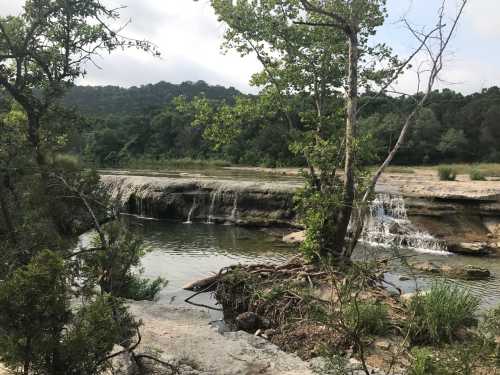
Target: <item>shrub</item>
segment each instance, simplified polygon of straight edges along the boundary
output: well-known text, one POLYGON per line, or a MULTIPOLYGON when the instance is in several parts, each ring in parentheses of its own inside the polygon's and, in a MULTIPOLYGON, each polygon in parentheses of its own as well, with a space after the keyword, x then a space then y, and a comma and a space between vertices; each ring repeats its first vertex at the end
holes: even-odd
POLYGON ((482 181, 486 180, 486 178, 484 174, 477 168, 472 168, 469 173, 469 176, 472 181, 482 181))
POLYGON ((71 306, 72 292, 70 285, 71 273, 61 257, 54 252, 42 251, 28 264, 15 270, 8 278, 0 283, 0 361, 13 370, 24 368, 23 374, 68 374, 93 375, 102 373, 107 367, 106 361, 102 361, 113 349, 116 344, 124 345, 132 340, 139 325, 128 312, 123 302, 108 295, 100 296, 92 300, 86 300, 83 306, 71 306))
POLYGON ((411 353, 413 358, 410 366, 407 372, 408 375, 428 375, 434 373, 434 362, 432 357, 432 353, 429 349, 425 348, 414 348, 411 353))
POLYGON ((425 343, 434 344, 451 341, 456 334, 459 328, 471 326, 475 321, 475 314, 479 306, 479 299, 460 287, 443 282, 436 282, 432 286, 429 292, 425 294, 419 294, 410 301, 409 311, 414 318, 408 321, 411 337, 415 343, 425 343))
POLYGON ((389 320, 387 307, 379 303, 358 302, 357 305, 350 302, 344 312, 344 318, 349 328, 361 331, 365 334, 372 335, 381 335, 386 333, 389 326, 389 320))
POLYGON ((456 180, 457 172, 454 168, 450 167, 443 166, 438 168, 438 172, 439 180, 444 181, 452 181, 456 180))
POLYGON ((102 227, 107 243, 102 243, 101 239, 97 234, 92 242, 92 247, 97 251, 87 252, 82 257, 84 264, 83 270, 86 288, 92 290, 95 284, 99 285, 102 292, 108 293, 116 297, 138 300, 153 300, 166 283, 162 278, 150 281, 140 277, 143 271, 140 267, 141 258, 150 250, 145 246, 142 238, 127 228, 120 222, 116 221, 107 224, 102 227))
POLYGON ((119 297, 139 301, 147 300, 150 301, 154 301, 157 299, 160 292, 168 283, 167 281, 162 278, 157 278, 153 280, 144 279, 136 275, 130 275, 124 283, 124 287, 120 290, 119 297))

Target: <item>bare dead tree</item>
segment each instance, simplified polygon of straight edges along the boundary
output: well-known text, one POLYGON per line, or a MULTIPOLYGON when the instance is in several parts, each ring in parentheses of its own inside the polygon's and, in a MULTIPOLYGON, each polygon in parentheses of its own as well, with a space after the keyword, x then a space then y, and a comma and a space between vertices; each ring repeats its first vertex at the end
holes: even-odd
MULTIPOLYGON (((350 257, 355 248, 363 230, 366 215, 368 211, 368 204, 377 183, 387 166, 391 163, 404 142, 412 123, 420 111, 427 103, 428 99, 434 88, 444 67, 444 54, 450 42, 456 31, 459 21, 462 16, 468 0, 461 0, 457 13, 453 19, 450 27, 447 29, 444 19, 445 13, 445 0, 443 0, 442 5, 439 10, 437 26, 430 32, 425 34, 417 30, 405 19, 403 21, 409 31, 419 43, 419 46, 406 63, 407 64, 417 56, 420 52, 424 51, 427 56, 426 60, 429 65, 428 69, 424 69, 421 64, 417 74, 417 89, 416 96, 421 95, 413 109, 406 118, 397 140, 395 144, 388 154, 386 158, 373 175, 363 196, 357 207, 354 220, 353 235, 349 244, 345 249, 344 255, 350 257), (419 92, 422 82, 422 76, 426 74, 428 75, 424 88, 424 93, 419 92)), ((397 77, 396 77, 383 87, 380 92, 382 94, 386 93, 397 77)), ((397 76, 401 75, 404 70, 398 70, 397 76)))

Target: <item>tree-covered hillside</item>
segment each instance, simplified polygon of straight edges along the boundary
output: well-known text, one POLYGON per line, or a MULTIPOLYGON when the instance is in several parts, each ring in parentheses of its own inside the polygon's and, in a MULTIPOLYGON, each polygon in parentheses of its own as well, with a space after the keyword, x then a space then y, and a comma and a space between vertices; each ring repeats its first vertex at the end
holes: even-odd
POLYGON ((216 100, 225 100, 232 101, 234 97, 240 94, 234 87, 228 88, 220 86, 212 86, 203 81, 193 82, 189 81, 178 84, 173 84, 162 81, 155 84, 149 84, 138 87, 124 88, 113 86, 74 86, 66 95, 64 101, 67 106, 76 106, 82 113, 95 115, 98 114, 104 115, 111 114, 144 114, 151 110, 155 110, 162 107, 171 102, 173 98, 181 95, 190 99, 203 94, 208 98, 216 100))
MULTIPOLYGON (((86 126, 75 135, 71 150, 82 154, 86 160, 101 166, 127 166, 133 161, 158 162, 168 159, 188 158, 197 159, 222 159, 233 163, 274 166, 303 165, 303 159, 294 155, 289 146, 307 134, 300 114, 311 104, 307 98, 297 98, 297 105, 292 112, 292 117, 288 118, 263 96, 245 96, 235 89, 209 85, 203 81, 187 82, 178 85, 163 82, 130 88, 75 86, 63 100, 67 107, 75 108, 89 119, 86 126)), ((395 163, 404 165, 429 164, 448 162, 500 162, 500 149, 497 143, 500 138, 500 88, 493 87, 471 95, 465 95, 447 89, 433 92, 426 107, 422 109, 412 124, 404 145, 396 157, 395 163)), ((382 159, 396 140, 406 115, 411 110, 415 97, 375 97, 366 95, 361 98, 361 129, 372 148, 371 164, 382 159)))

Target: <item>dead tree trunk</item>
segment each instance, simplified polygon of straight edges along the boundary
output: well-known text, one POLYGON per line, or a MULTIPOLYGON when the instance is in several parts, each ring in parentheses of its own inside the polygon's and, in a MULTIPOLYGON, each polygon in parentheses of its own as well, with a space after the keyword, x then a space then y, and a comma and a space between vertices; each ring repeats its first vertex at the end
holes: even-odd
POLYGON ((345 244, 345 240, 352 212, 355 192, 355 178, 354 174, 355 156, 355 141, 357 134, 357 116, 358 94, 358 61, 359 57, 357 33, 354 30, 349 33, 348 43, 349 47, 348 62, 348 87, 346 103, 345 152, 345 158, 342 205, 339 209, 334 239, 334 250, 342 255, 345 244))

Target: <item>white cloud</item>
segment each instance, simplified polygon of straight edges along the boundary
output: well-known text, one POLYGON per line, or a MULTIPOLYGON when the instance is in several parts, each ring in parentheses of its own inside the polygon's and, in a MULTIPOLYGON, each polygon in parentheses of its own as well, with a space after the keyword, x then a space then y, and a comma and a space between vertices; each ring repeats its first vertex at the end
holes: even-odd
POLYGON ((496 38, 500 37, 500 24, 499 20, 500 10, 500 0, 475 0, 473 1, 469 1, 465 13, 465 20, 470 28, 480 36, 486 39, 494 40, 497 42, 496 38))
MULTIPOLYGON (((145 38, 158 45, 162 53, 161 60, 136 50, 118 51, 97 61, 103 70, 88 65, 88 75, 78 83, 97 85, 109 84, 127 86, 155 83, 161 80, 177 83, 187 80, 195 81, 202 79, 209 83, 235 87, 246 92, 256 92, 248 84, 251 74, 262 69, 253 56, 242 58, 236 53, 222 54, 220 50, 224 28, 218 22, 208 0, 104 0, 111 6, 126 5, 122 12, 122 21, 132 20, 125 33, 136 38, 145 38)), ((450 47, 452 53, 442 77, 451 84, 442 83, 441 87, 448 86, 455 90, 469 93, 491 85, 500 85, 500 73, 495 65, 500 58, 500 23, 497 19, 500 12, 500 0, 470 0, 456 36, 450 47)), ((415 44, 407 32, 394 22, 404 15, 413 20, 419 25, 432 24, 435 19, 435 11, 441 2, 434 0, 389 0, 390 19, 380 35, 381 40, 396 47, 401 56, 407 55, 415 44)), ((20 13, 24 0, 0 0, 0 15, 20 13)), ((411 91, 415 89, 415 78, 409 74, 400 79, 398 89, 411 91)))

